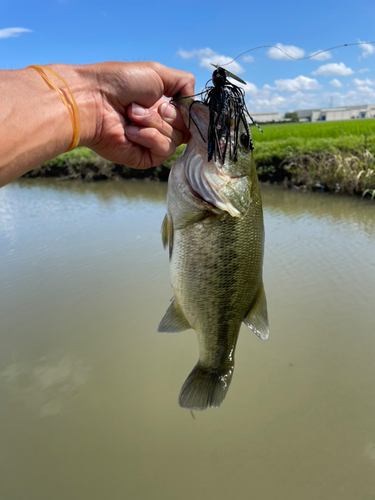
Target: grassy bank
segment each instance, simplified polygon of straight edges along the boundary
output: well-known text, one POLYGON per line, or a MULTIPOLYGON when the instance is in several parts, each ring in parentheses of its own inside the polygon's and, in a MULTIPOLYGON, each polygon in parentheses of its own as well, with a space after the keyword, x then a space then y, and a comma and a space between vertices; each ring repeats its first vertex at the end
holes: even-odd
MULTIPOLYGON (((360 194, 375 197, 375 119, 340 122, 269 125, 263 126, 264 134, 260 133, 255 127, 251 128, 255 146, 254 156, 259 176, 262 181, 283 182, 287 185, 350 194, 360 194)), ((142 170, 135 170, 128 167, 111 163, 101 158, 87 148, 78 148, 74 151, 62 155, 44 164, 26 175, 28 177, 60 177, 66 179, 77 179, 92 180, 141 178, 164 181, 168 179, 170 167, 183 150, 181 145, 175 155, 161 165, 152 169, 142 170)))
POLYGON ((254 157, 260 179, 264 181, 283 182, 287 185, 350 194, 363 194, 371 197, 375 192, 375 119, 337 122, 300 123, 263 126, 263 134, 252 126, 252 133, 255 145, 254 157))
POLYGON ((127 166, 113 163, 102 158, 88 148, 82 147, 77 148, 73 151, 62 154, 27 173, 23 177, 29 178, 44 177, 57 177, 63 180, 68 180, 81 179, 87 181, 129 179, 133 178, 138 179, 144 179, 160 181, 167 181, 171 167, 174 162, 182 153, 185 147, 185 145, 178 147, 175 154, 162 164, 156 167, 148 169, 133 169, 127 166))
POLYGON ((268 125, 263 127, 263 135, 253 126, 252 133, 256 147, 254 155, 259 175, 262 180, 270 180, 274 182, 284 182, 289 185, 349 194, 364 194, 371 197, 375 191, 375 120, 355 120, 341 122, 289 124, 279 125, 268 125))

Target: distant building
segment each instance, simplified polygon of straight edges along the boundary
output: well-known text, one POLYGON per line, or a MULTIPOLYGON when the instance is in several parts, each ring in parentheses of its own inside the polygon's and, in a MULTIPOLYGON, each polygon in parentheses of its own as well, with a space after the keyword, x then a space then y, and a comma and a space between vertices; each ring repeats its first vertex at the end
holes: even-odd
POLYGON ((281 113, 281 112, 274 111, 276 112, 250 112, 250 114, 256 122, 262 123, 276 121, 274 122, 282 121, 283 119, 281 113))
POLYGON ((375 118, 375 105, 365 104, 367 105, 361 105, 333 108, 325 108, 302 110, 296 110, 300 121, 312 122, 325 121, 335 121, 355 119, 375 118))

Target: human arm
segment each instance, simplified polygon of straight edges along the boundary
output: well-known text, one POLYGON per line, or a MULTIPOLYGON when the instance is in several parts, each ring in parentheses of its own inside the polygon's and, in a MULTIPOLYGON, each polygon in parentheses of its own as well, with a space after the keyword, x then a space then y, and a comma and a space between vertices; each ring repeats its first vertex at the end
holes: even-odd
MULTIPOLYGON (((155 62, 127 63, 117 61, 81 66, 55 64, 47 66, 64 79, 77 102, 81 124, 81 134, 79 144, 90 148, 108 160, 135 168, 148 168, 159 164, 174 153, 176 146, 187 140, 188 132, 179 113, 170 119, 163 114, 165 101, 162 96, 170 97, 179 92, 189 95, 194 92, 194 79, 191 74, 169 68, 155 62), (135 114, 136 109, 145 109, 145 113, 142 117, 135 114), (131 104, 137 103, 138 107, 131 104)), ((49 87, 40 75, 32 67, 19 70, 0 71, 0 92, 2 104, 0 111, 0 187, 24 173, 67 150, 72 140, 72 128, 67 110, 57 92, 49 87)), ((64 91, 64 85, 46 73, 52 82, 64 91)))

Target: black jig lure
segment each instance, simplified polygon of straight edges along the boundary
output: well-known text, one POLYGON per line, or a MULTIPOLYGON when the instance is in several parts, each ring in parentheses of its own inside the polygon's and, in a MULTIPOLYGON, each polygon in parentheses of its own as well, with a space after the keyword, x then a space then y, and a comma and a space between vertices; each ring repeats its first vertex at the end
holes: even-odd
POLYGON ((229 150, 230 158, 237 162, 238 140, 244 146, 253 150, 254 146, 248 124, 247 117, 262 131, 248 112, 245 101, 245 91, 240 87, 230 82, 226 77, 230 77, 245 85, 247 84, 238 77, 221 67, 217 65, 212 75, 212 80, 213 86, 207 86, 209 82, 206 83, 206 86, 202 93, 203 101, 209 108, 208 145, 207 149, 208 157, 208 161, 220 159, 224 163, 229 144, 229 150), (241 122, 243 126, 243 131, 239 137, 241 122), (233 130, 233 141, 231 141, 231 130, 233 130))

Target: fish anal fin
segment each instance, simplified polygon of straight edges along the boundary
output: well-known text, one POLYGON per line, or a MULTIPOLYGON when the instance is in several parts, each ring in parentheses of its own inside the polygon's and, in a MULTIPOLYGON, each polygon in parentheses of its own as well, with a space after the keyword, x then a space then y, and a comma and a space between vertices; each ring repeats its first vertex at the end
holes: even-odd
POLYGON ((162 243, 165 250, 168 245, 169 247, 169 259, 171 259, 173 250, 173 221, 169 219, 168 214, 166 214, 163 220, 161 229, 162 237, 162 243))
POLYGON ((157 330, 158 332, 171 333, 177 333, 191 328, 191 326, 183 314, 180 308, 176 302, 174 298, 173 298, 170 305, 160 323, 157 330))
POLYGON ((261 283, 255 298, 251 306, 249 311, 245 317, 243 321, 255 334, 263 340, 267 340, 269 335, 269 328, 267 308, 267 303, 263 283, 261 283))

